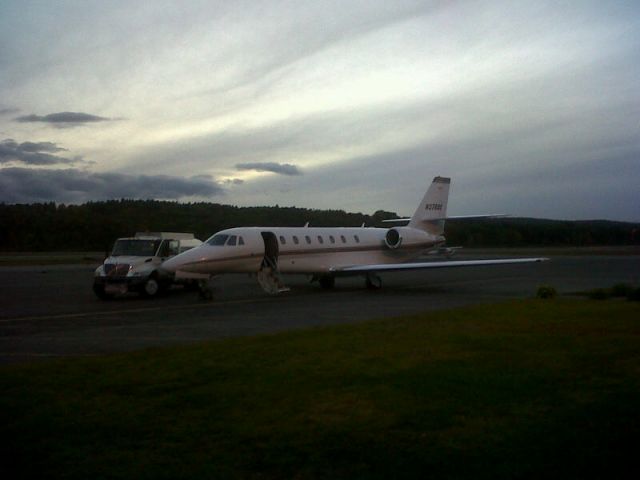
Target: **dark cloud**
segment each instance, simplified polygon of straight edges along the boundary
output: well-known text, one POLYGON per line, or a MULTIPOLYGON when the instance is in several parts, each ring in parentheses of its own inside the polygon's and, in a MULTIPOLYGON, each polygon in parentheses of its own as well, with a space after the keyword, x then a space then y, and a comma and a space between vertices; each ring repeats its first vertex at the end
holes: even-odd
POLYGON ((76 126, 91 123, 110 121, 111 119, 81 112, 60 112, 42 116, 33 114, 17 117, 15 120, 19 122, 26 123, 41 122, 51 124, 55 126, 76 126))
POLYGON ((5 139, 0 144, 0 164, 11 162, 18 162, 30 165, 37 165, 41 166, 46 165, 71 164, 81 162, 81 157, 68 158, 52 154, 67 150, 59 147, 55 143, 49 142, 24 142, 19 144, 11 139, 5 139))
POLYGON ((19 145, 20 149, 25 152, 54 152, 67 151, 66 149, 59 147, 53 142, 40 142, 36 143, 32 142, 24 142, 19 145))
POLYGON ((274 162, 249 162, 245 163, 238 163, 235 167, 239 170, 252 170, 262 172, 270 172, 285 175, 301 175, 302 173, 298 167, 292 164, 282 164, 274 162))
POLYGON ((0 108, 0 115, 5 115, 14 114, 18 112, 19 112, 19 110, 15 108, 0 108))
POLYGON ((131 175, 116 173, 93 173, 75 169, 58 170, 21 168, 15 167, 0 169, 0 201, 8 203, 26 203, 54 201, 68 203, 80 203, 91 200, 122 198, 157 199, 177 199, 185 197, 208 197, 224 194, 224 189, 216 182, 203 176, 187 178, 159 175, 131 175))

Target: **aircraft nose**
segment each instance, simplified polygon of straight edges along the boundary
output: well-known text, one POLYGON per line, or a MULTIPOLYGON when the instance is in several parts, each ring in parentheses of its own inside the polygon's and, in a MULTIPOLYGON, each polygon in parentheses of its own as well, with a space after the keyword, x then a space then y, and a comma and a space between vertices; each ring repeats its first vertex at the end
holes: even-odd
POLYGON ((173 257, 163 262, 161 266, 163 269, 168 271, 174 273, 178 270, 178 266, 181 262, 176 258, 180 255, 173 257))
POLYGON ((199 249, 194 247, 194 249, 184 252, 169 259, 162 263, 162 268, 174 273, 179 270, 186 271, 190 271, 189 267, 195 264, 199 260, 201 256, 197 250, 199 249))

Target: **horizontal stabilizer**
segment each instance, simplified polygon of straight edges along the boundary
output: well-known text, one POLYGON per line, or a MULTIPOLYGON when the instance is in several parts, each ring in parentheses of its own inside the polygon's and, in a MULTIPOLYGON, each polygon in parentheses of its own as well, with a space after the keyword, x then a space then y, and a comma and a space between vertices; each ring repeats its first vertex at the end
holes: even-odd
POLYGON ((488 218, 507 217, 511 215, 507 214, 482 214, 480 215, 474 215, 452 216, 447 216, 444 220, 466 219, 484 218, 488 218))
POLYGON ((382 220, 382 223, 408 223, 411 219, 407 217, 408 218, 404 218, 388 219, 382 220))
MULTIPOLYGON (((474 215, 454 216, 440 217, 431 219, 428 221, 447 220, 465 219, 486 218, 507 217, 511 216, 508 214, 483 214, 479 215, 474 215)), ((402 218, 390 219, 382 220, 382 223, 405 223, 410 221, 412 219, 407 217, 408 218, 402 218)))

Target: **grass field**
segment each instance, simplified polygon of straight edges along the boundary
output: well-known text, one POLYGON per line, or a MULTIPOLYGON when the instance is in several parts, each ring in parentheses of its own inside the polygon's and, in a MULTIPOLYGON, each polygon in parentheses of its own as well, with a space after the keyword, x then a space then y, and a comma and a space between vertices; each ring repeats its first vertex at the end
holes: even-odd
POLYGON ((305 331, 205 343, 195 346, 152 350, 93 359, 75 359, 0 368, 0 413, 6 458, 0 467, 14 472, 1 478, 324 478, 638 478, 637 456, 640 443, 640 306, 633 301, 529 300, 305 331))

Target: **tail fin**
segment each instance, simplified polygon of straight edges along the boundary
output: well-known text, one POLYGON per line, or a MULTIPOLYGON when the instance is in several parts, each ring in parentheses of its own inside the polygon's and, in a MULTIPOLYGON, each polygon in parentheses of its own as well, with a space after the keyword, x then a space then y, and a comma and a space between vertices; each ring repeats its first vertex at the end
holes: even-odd
POLYGON ((432 183, 418 207, 408 223, 408 227, 419 229, 435 235, 442 235, 444 231, 444 225, 446 214, 450 183, 452 179, 438 176, 434 178, 432 183))

